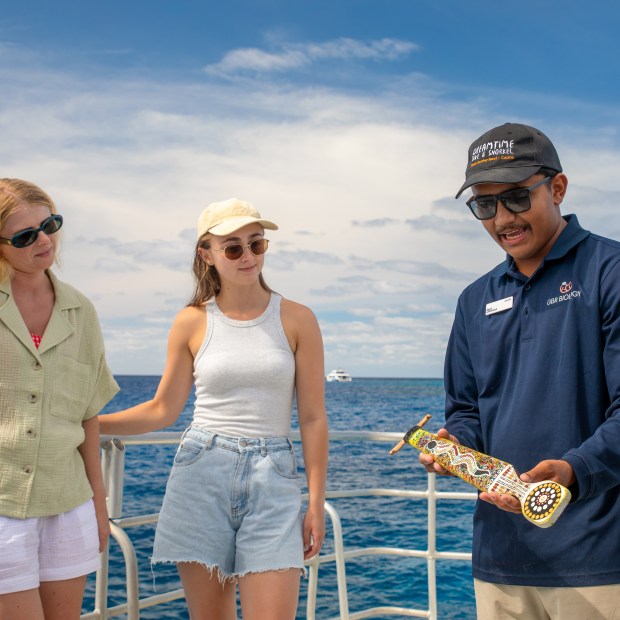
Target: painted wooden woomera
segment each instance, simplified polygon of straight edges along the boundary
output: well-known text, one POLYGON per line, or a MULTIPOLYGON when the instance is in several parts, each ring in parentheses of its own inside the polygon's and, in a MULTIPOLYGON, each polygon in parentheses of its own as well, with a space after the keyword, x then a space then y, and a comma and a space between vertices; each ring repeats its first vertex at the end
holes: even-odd
POLYGON ((428 415, 406 433, 403 439, 389 453, 395 454, 407 443, 424 453, 429 454, 447 470, 482 491, 513 495, 520 501, 523 516, 532 523, 543 528, 553 525, 569 503, 571 495, 568 489, 556 482, 550 480, 533 483, 528 483, 521 480, 513 466, 501 460, 484 454, 439 437, 421 429, 432 416, 428 415))

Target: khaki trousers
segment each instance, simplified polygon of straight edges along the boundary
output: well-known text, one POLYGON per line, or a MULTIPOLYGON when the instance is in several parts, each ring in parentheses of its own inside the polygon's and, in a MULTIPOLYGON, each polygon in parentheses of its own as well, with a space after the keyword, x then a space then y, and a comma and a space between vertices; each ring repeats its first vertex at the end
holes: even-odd
POLYGON ((474 579, 477 613, 477 620, 505 620, 509 619, 530 620, 620 620, 620 584, 585 587, 543 587, 517 586, 489 583, 474 579))

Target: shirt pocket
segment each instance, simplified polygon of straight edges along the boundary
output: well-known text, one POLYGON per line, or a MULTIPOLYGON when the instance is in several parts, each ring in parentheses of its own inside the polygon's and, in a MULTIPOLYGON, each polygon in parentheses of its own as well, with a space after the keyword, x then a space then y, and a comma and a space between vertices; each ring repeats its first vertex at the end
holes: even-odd
POLYGON ((92 372, 90 365, 80 363, 70 358, 61 356, 56 360, 54 371, 54 384, 52 388, 50 414, 55 417, 73 422, 82 422, 88 405, 87 397, 90 391, 92 372))

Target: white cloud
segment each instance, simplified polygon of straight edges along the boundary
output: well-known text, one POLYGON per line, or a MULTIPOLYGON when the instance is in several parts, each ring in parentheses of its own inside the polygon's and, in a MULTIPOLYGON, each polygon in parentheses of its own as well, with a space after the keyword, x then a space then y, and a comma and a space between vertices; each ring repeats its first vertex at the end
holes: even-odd
POLYGON ((226 54, 219 63, 205 67, 205 73, 220 75, 245 71, 252 71, 261 73, 286 70, 299 68, 310 63, 312 58, 298 50, 286 50, 280 53, 271 53, 255 48, 248 48, 235 50, 226 54))
POLYGON ((339 39, 321 44, 309 44, 302 47, 310 58, 323 59, 329 58, 350 59, 393 60, 409 54, 420 47, 411 42, 387 38, 371 41, 367 43, 347 38, 339 38, 339 39))
POLYGON ((383 218, 379 218, 361 221, 359 220, 352 220, 351 224, 354 226, 373 228, 385 227, 385 226, 393 224, 400 224, 399 220, 393 218, 385 217, 383 218))
POLYGON ((348 38, 341 38, 319 44, 315 43, 303 44, 281 44, 279 51, 271 52, 256 48, 245 48, 233 50, 225 54, 221 61, 205 67, 205 72, 210 75, 227 76, 245 72, 262 73, 281 72, 303 68, 319 61, 334 60, 357 60, 392 61, 409 54, 419 48, 415 43, 387 38, 366 42, 359 41, 348 38))

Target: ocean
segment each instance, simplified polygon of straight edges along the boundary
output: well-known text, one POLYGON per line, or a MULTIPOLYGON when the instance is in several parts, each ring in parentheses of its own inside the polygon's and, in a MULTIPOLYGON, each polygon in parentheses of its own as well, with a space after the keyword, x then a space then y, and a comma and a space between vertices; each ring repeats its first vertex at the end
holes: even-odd
MULTIPOLYGON (((442 426, 444 397, 442 381, 437 379, 354 378, 351 383, 326 383, 326 403, 331 431, 376 431, 404 433, 427 412, 433 416, 426 428, 433 431, 442 426)), ((376 546, 426 549, 426 502, 421 500, 365 497, 328 500, 336 509, 342 521, 345 550, 376 546)), ((374 488, 394 488, 422 490, 426 487, 426 474, 419 464, 416 451, 407 445, 395 456, 388 456, 390 445, 383 443, 335 441, 331 443, 327 489, 332 490, 374 488)), ((423 559, 389 556, 368 556, 347 561, 346 567, 350 613, 375 606, 428 608, 426 563, 423 559)), ((159 511, 176 446, 127 446, 123 510, 123 517, 159 511)), ((464 561, 442 560, 437 562, 438 617, 444 620, 470 620, 476 618, 470 563, 464 561)), ((473 501, 439 500, 437 508, 437 547, 439 551, 471 552, 471 521, 473 501)), ((140 576, 140 596, 144 597, 181 586, 174 567, 158 565, 153 575, 149 563, 155 526, 139 526, 128 531, 137 552, 140 576)), ((122 391, 104 408, 104 413, 116 411, 152 398, 159 382, 156 376, 116 376, 122 391)), ((320 568, 316 617, 322 620, 338 616, 338 602, 335 568, 329 564, 320 568)), ((109 606, 125 601, 124 565, 118 545, 111 541, 109 606)), ((142 610, 143 620, 172 620, 189 618, 183 600, 142 610)), ((437 477, 437 489, 443 491, 473 491, 472 487, 460 480, 437 477)), ((192 397, 177 422, 165 430, 183 430, 191 422, 193 402, 192 397)), ((94 578, 92 574, 88 579, 84 613, 93 610, 94 578)), ((298 620, 306 618, 306 580, 302 579, 302 589, 297 616, 298 620)), ((303 460, 300 443, 295 448, 300 474, 303 481, 303 460)), ((329 518, 324 551, 333 551, 329 518)), ((296 411, 292 428, 297 429, 296 411)))

